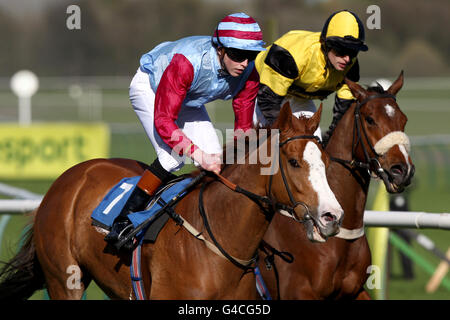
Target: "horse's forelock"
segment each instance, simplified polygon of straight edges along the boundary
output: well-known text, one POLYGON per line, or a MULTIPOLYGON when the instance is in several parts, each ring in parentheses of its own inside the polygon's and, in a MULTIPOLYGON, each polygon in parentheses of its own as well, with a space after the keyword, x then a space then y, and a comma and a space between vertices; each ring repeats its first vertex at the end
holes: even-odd
MULTIPOLYGON (((350 108, 350 107, 346 109, 344 113, 337 113, 333 115, 333 119, 328 129, 325 133, 323 137, 323 145, 326 146, 333 133, 335 128, 338 124, 338 123, 347 112, 350 108)), ((376 85, 369 86, 365 86, 367 91, 370 93, 382 94, 387 93, 381 85, 377 82, 376 85)))
POLYGON ((385 91, 383 87, 382 87, 378 82, 376 86, 368 86, 366 90, 369 92, 373 92, 381 94, 388 92, 386 91, 385 91))

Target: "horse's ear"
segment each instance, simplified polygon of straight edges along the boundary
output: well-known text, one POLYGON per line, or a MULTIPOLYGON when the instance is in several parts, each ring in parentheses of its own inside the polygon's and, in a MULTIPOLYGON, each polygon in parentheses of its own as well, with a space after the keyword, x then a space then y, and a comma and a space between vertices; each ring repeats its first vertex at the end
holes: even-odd
POLYGON ((307 133, 314 134, 314 133, 317 129, 318 128, 320 123, 323 106, 323 103, 321 103, 319 109, 316 111, 312 117, 308 118, 306 125, 306 129, 307 133))
POLYGON ((293 117, 289 102, 287 102, 282 106, 278 119, 278 128, 282 131, 292 128, 292 117, 293 117))
POLYGON ((345 78, 345 83, 347 84, 351 91, 354 97, 360 102, 366 99, 368 95, 367 91, 358 84, 357 83, 352 81, 347 78, 345 78))
POLYGON ((404 77, 403 76, 403 69, 398 77, 394 82, 389 88, 387 91, 389 93, 393 95, 396 95, 401 88, 402 88, 403 84, 404 77))

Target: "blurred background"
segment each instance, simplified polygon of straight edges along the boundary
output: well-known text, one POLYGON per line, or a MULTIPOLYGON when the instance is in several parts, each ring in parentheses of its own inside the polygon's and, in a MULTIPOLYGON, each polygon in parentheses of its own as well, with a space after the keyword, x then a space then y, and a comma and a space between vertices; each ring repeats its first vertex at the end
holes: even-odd
MULTIPOLYGON (((18 70, 31 70, 39 79, 39 88, 31 98, 31 122, 35 125, 62 123, 96 124, 105 127, 110 137, 103 141, 107 145, 106 156, 131 158, 149 163, 155 158, 151 145, 131 107, 128 97, 128 86, 139 64, 140 56, 161 42, 193 35, 211 35, 219 20, 229 13, 244 12, 255 18, 261 25, 266 43, 270 43, 289 30, 296 29, 320 31, 326 18, 335 11, 345 9, 355 12, 366 25, 373 12, 367 12, 369 5, 379 6, 380 29, 366 29, 366 41, 370 50, 360 54, 361 83, 367 85, 380 77, 393 81, 403 69, 405 73, 405 85, 398 95, 398 104, 409 119, 406 130, 412 141, 412 155, 417 169, 413 185, 405 192, 410 211, 449 212, 450 180, 450 39, 448 35, 450 16, 450 2, 446 0, 373 1, 325 0, 129 0, 87 0, 77 1, 55 0, 0 0, 0 35, 2 49, 0 53, 0 126, 15 124, 19 121, 18 98, 11 89, 11 78, 18 70), (73 13, 68 7, 74 4, 80 8, 80 29, 69 29, 67 24, 73 13)), ((405 279, 397 254, 393 253, 391 261, 392 265, 388 294, 390 299, 450 299, 450 290, 440 287, 433 293, 426 293, 424 287, 430 275, 414 264, 414 277, 405 279)), ((16 215, 7 221, 0 249, 0 260, 5 260, 14 252, 27 217, 16 215)), ((0 176, 0 182, 44 195, 59 171, 46 177, 0 176)), ((230 102, 214 102, 207 106, 210 116, 218 129, 232 128, 233 118, 230 102)), ((450 246, 450 233, 439 230, 423 230, 424 234, 430 237, 443 252, 450 246)), ((333 95, 323 103, 325 107, 321 124, 323 132, 331 122, 333 95)), ((0 162, 5 163, 16 157, 10 148, 6 155, 7 142, 0 142, 0 162)), ((435 265, 441 260, 413 242, 414 249, 435 265)), ((372 188, 367 208, 371 208, 373 195, 372 188)), ((93 293, 92 298, 101 298, 101 294, 93 293)))

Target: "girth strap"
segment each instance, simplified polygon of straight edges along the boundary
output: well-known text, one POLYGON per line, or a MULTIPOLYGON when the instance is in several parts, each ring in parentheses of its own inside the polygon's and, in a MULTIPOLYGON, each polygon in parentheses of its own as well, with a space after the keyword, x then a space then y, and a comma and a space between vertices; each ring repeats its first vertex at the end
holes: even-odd
MULTIPOLYGON (((132 284, 133 289, 136 300, 146 300, 146 297, 144 288, 144 284, 142 279, 141 266, 141 253, 142 241, 139 241, 138 245, 135 248, 132 254, 132 259, 130 267, 130 272, 132 284)), ((138 240, 134 240, 135 242, 138 240)))

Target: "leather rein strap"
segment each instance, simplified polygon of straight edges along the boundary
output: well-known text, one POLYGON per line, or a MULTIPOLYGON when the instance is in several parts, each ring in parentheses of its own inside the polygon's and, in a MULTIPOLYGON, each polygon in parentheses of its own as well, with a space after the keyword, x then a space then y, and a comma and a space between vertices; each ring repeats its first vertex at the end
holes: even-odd
POLYGON ((360 110, 360 108, 368 102, 374 99, 385 98, 390 98, 396 101, 396 96, 388 93, 378 93, 380 94, 375 94, 368 97, 362 101, 357 103, 355 107, 354 116, 353 142, 352 151, 352 160, 346 160, 330 156, 331 160, 342 164, 343 165, 348 165, 353 168, 358 167, 366 169, 370 172, 374 172, 377 177, 380 177, 384 170, 382 169, 378 159, 381 156, 375 151, 373 146, 369 140, 366 130, 362 122, 363 122, 360 110), (356 147, 360 142, 364 152, 365 162, 357 161, 355 158, 355 153, 356 147), (374 157, 370 157, 363 141, 363 136, 366 141, 367 145, 374 155, 374 157), (372 164, 376 166, 376 171, 372 170, 372 164))
MULTIPOLYGON (((228 180, 228 179, 219 174, 216 174, 218 180, 231 190, 244 195, 258 204, 268 220, 272 218, 274 213, 279 210, 284 210, 288 212, 290 217, 299 222, 304 222, 307 220, 311 219, 309 207, 303 202, 295 200, 291 191, 284 172, 280 155, 279 158, 279 165, 285 187, 288 193, 292 206, 293 207, 271 200, 272 173, 269 184, 269 196, 261 196, 244 189, 228 180), (295 214, 295 207, 301 204, 306 210, 305 218, 301 221, 295 214), (268 208, 263 205, 268 205, 268 208)), ((219 250, 220 254, 216 250, 212 250, 216 253, 226 258, 236 266, 244 270, 253 269, 255 268, 251 265, 257 260, 257 252, 251 260, 244 260, 238 259, 228 254, 218 242, 212 232, 208 221, 206 212, 204 207, 203 194, 206 187, 208 183, 203 183, 199 195, 199 210, 209 236, 217 249, 219 250)), ((292 137, 279 144, 279 148, 291 141, 298 139, 313 139, 320 142, 320 138, 313 135, 301 135, 292 137)), ((201 234, 197 232, 196 238, 201 234)))

